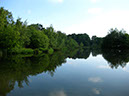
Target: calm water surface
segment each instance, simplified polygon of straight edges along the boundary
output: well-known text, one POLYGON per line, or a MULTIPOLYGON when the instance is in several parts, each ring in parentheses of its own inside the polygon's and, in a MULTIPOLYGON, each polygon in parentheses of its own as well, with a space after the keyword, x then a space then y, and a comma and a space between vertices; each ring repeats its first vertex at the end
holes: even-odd
POLYGON ((81 52, 77 51, 71 56, 64 56, 64 55, 60 53, 56 53, 53 55, 45 55, 38 57, 32 56, 34 57, 13 56, 5 58, 1 58, 0 71, 0 96, 129 96, 129 62, 128 64, 129 59, 129 55, 126 51, 127 54, 119 52, 118 55, 115 51, 115 53, 109 52, 101 53, 84 51, 84 50, 81 52))

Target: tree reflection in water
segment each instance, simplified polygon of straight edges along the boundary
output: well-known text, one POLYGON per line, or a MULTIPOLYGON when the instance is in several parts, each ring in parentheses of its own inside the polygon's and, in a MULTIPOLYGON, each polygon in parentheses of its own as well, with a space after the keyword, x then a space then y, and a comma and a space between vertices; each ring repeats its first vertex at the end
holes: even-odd
POLYGON ((103 50, 102 53, 102 57, 103 55, 104 59, 108 61, 110 67, 113 68, 118 68, 120 65, 123 69, 129 61, 129 50, 103 50))
POLYGON ((52 76, 53 76, 56 68, 60 66, 67 61, 66 60, 67 57, 75 59, 78 58, 82 58, 87 59, 92 51, 92 53, 93 56, 96 56, 100 54, 104 57, 104 59, 108 61, 110 67, 113 68, 118 68, 118 66, 120 66, 125 67, 126 65, 129 61, 129 50, 99 50, 81 49, 77 49, 67 52, 64 53, 60 52, 56 52, 52 55, 44 54, 41 56, 22 56, 24 55, 9 56, 1 57, 0 60, 0 77, 1 75, 0 82, 0 96, 5 96, 12 90, 13 90, 16 83, 17 82, 19 87, 21 88, 25 86, 23 86, 24 81, 28 86, 29 84, 28 76, 33 76, 44 72, 45 74, 46 72, 48 73, 52 76))
POLYGON ((126 65, 129 61, 129 50, 112 50, 114 49, 108 50, 103 50, 100 49, 96 50, 92 50, 92 56, 98 56, 96 55, 102 54, 103 57, 108 63, 111 68, 116 68, 117 69, 120 65, 122 68, 126 66, 126 65))

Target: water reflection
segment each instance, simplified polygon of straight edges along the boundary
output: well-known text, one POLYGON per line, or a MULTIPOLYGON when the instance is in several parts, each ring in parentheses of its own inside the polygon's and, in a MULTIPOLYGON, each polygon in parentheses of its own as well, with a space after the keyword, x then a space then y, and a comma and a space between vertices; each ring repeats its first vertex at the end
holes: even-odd
POLYGON ((92 56, 96 57, 97 55, 101 55, 102 54, 102 50, 100 49, 92 49, 91 52, 92 52, 92 56))
POLYGON ((73 58, 71 59, 82 58, 86 59, 90 56, 91 50, 89 48, 85 49, 80 48, 80 49, 73 50, 71 53, 70 51, 68 57, 73 58))
POLYGON ((50 93, 49 96, 67 96, 65 92, 62 90, 60 91, 55 91, 50 93))
POLYGON ((102 53, 102 57, 103 55, 104 59, 108 61, 110 67, 113 68, 118 68, 120 65, 123 69, 129 61, 129 50, 103 50, 102 53))
POLYGON ((89 81, 93 83, 99 83, 104 81, 99 77, 91 77, 87 79, 89 80, 87 81, 89 81))
POLYGON ((93 88, 92 90, 94 94, 99 95, 100 95, 100 90, 96 88, 93 88))
MULTIPOLYGON (((92 50, 92 56, 96 56, 102 54, 103 57, 108 63, 111 68, 116 68, 117 69, 120 65, 123 69, 129 61, 129 50, 103 50, 99 49, 97 50, 92 50)), ((103 67, 104 68, 108 68, 108 66, 99 66, 102 68, 103 67)))
POLYGON ((50 55, 52 56, 45 54, 42 56, 34 56, 30 57, 20 56, 22 55, 7 57, 1 58, 0 65, 0 77, 3 77, 1 78, 0 79, 0 96, 6 96, 6 94, 10 92, 10 91, 14 89, 14 84, 15 86, 16 82, 18 83, 18 87, 20 88, 24 87, 23 84, 24 83, 26 83, 26 85, 29 85, 29 82, 28 77, 31 76, 36 75, 40 73, 47 72, 51 74, 49 75, 53 76, 54 73, 56 68, 66 62, 65 59, 66 57, 63 55, 59 53, 54 53, 56 54, 50 55))
MULTIPOLYGON (((68 57, 74 59, 78 58, 82 58, 87 59, 90 55, 91 51, 92 53, 92 55, 95 56, 102 54, 102 55, 107 62, 108 60, 108 62, 109 66, 107 66, 101 65, 103 66, 99 66, 99 68, 109 68, 110 65, 111 68, 118 68, 118 66, 120 66, 125 67, 126 65, 129 61, 129 50, 107 50, 99 50, 81 49, 77 49, 70 52, 64 53, 60 52, 56 52, 52 55, 44 54, 41 56, 22 56, 24 55, 10 56, 0 57, 0 96, 5 96, 13 90, 16 83, 17 81, 19 89, 24 87, 23 84, 24 83, 29 86, 30 81, 28 80, 29 76, 34 76, 41 73, 48 73, 52 76, 53 76, 57 67, 62 66, 62 64, 66 62, 66 58, 68 57)), ((62 91, 54 91, 49 94, 49 96, 67 96, 65 92, 61 90, 62 91)), ((88 81, 94 83, 98 83, 103 82, 102 78, 98 77, 90 77, 89 76, 88 81)), ((100 89, 96 88, 93 88, 92 90, 94 94, 98 95, 101 93, 100 89)))

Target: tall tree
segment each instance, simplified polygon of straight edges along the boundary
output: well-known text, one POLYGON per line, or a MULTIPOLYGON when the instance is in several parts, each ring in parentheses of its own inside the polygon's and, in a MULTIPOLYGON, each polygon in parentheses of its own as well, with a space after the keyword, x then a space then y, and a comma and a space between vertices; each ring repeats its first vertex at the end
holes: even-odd
POLYGON ((49 47, 55 49, 57 48, 57 41, 58 35, 54 30, 53 26, 51 24, 51 26, 46 28, 45 33, 48 37, 49 39, 49 47))
POLYGON ((9 25, 14 23, 13 18, 11 12, 10 13, 7 9, 6 11, 2 6, 0 9, 0 30, 2 30, 8 26, 9 25))
POLYGON ((18 31, 16 30, 15 29, 13 18, 11 12, 10 13, 7 9, 6 11, 2 6, 0 9, 0 48, 5 49, 10 49, 16 46, 17 44, 17 42, 20 37, 20 35, 18 31))
POLYGON ((35 29, 36 28, 30 25, 28 29, 30 30, 28 30, 31 35, 30 39, 30 43, 29 47, 32 48, 42 48, 47 49, 49 45, 49 38, 44 34, 45 33, 39 30, 35 29))
POLYGON ((102 44, 102 48, 107 48, 118 49, 122 49, 129 48, 128 35, 127 36, 124 30, 120 30, 120 31, 117 29, 111 29, 106 37, 105 36, 102 44))

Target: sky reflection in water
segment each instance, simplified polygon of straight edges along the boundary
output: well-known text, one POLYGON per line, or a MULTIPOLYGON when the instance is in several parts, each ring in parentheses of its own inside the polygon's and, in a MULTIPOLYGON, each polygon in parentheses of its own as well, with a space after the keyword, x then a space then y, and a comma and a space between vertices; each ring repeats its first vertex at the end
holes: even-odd
MULTIPOLYGON (((4 72, 2 73, 6 75, 5 77, 7 78, 2 78, 6 80, 4 81, 0 80, 1 86, 2 84, 1 89, 4 88, 0 93, 1 95, 5 92, 7 96, 128 96, 129 94, 129 90, 128 92, 129 86, 129 75, 128 77, 129 69, 129 63, 126 63, 122 69, 121 63, 118 67, 118 64, 113 62, 113 63, 117 65, 111 65, 111 62, 107 60, 108 56, 105 56, 106 59, 103 58, 103 55, 98 55, 95 57, 91 55, 90 53, 89 58, 85 59, 81 58, 76 59, 72 59, 72 57, 70 57, 65 60, 60 60, 61 56, 56 55, 54 56, 55 60, 53 60, 50 64, 50 62, 46 65, 43 68, 46 66, 45 70, 40 67, 43 66, 42 63, 40 62, 41 63, 36 62, 32 63, 26 63, 30 66, 31 65, 32 69, 30 70, 26 73, 25 69, 20 73, 22 77, 23 76, 24 80, 21 81, 22 87, 19 87, 19 84, 21 77, 18 79, 17 75, 11 79, 8 78, 11 74, 8 76, 4 72), (37 70, 35 68, 37 67, 32 67, 32 66, 36 65, 34 63, 39 64, 38 65, 37 70), (9 89, 11 85, 15 87, 11 88, 13 89, 9 89), (57 67, 53 64, 58 64, 58 67, 57 67), (57 62, 56 60, 60 61, 62 62, 57 62), (61 65, 59 64, 57 63, 61 63, 61 65), (41 68, 41 72, 39 70, 41 68), (14 84, 12 83, 14 80, 14 84), (9 90, 11 91, 7 91, 7 89, 9 90), (48 68, 52 67, 51 68, 51 69, 48 68), (55 69, 52 68, 54 67, 55 69), (11 83, 6 83, 9 82, 11 83)), ((46 56, 39 60, 41 60, 44 58, 48 58, 47 56, 46 56)), ((50 60, 52 60, 52 57, 49 57, 49 59, 50 60)), ((33 59, 38 61, 38 59, 34 58, 33 59)), ((16 74, 13 69, 14 74, 16 74)), ((28 59, 32 60, 32 58, 28 59)), ((47 62, 43 64, 47 63, 48 61, 45 61, 47 62)), ((27 68, 27 65, 26 66, 25 68, 27 68)), ((5 65, 4 68, 6 68, 5 65)))

